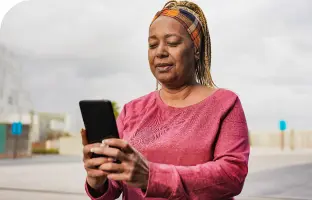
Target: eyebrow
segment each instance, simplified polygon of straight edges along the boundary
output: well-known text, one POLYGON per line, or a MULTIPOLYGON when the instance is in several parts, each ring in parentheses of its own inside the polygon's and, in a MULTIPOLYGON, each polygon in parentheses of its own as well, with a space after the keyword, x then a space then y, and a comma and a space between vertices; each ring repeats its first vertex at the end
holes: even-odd
MULTIPOLYGON (((181 38, 182 37, 176 34, 167 34, 166 33, 165 38, 173 37, 177 37, 181 38)), ((149 36, 149 39, 156 39, 157 38, 156 35, 151 35, 153 36, 149 36)))
POLYGON ((165 38, 174 37, 180 37, 178 38, 182 37, 176 34, 167 34, 166 33, 165 38))

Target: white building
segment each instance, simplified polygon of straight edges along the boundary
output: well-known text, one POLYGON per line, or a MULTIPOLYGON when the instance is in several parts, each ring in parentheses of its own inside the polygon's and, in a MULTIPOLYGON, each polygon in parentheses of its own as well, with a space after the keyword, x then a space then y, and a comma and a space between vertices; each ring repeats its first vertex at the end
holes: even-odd
POLYGON ((46 139, 46 135, 49 130, 58 130, 66 132, 69 132, 70 126, 70 116, 66 113, 27 113, 29 114, 24 114, 20 116, 18 115, 20 114, 13 114, 7 115, 6 120, 1 122, 13 123, 17 119, 21 119, 20 121, 24 124, 31 124, 32 129, 31 130, 30 137, 30 141, 33 142, 43 141, 46 139))
POLYGON ((7 117, 15 113, 19 114, 15 120, 20 120, 19 117, 27 113, 28 114, 32 108, 32 104, 27 91, 23 87, 23 79, 22 68, 18 62, 14 54, 2 45, 0 43, 0 122, 3 121, 3 122, 8 121, 7 117))
POLYGON ((12 123, 16 121, 20 121, 24 124, 31 124, 32 126, 31 132, 29 140, 32 142, 43 140, 47 131, 52 129, 56 129, 64 131, 69 131, 69 118, 68 114, 64 113, 33 113, 33 107, 28 90, 27 92, 27 88, 23 88, 23 80, 22 67, 12 52, 8 50, 5 46, 0 44, 0 123, 12 123))
POLYGON ((46 133, 50 130, 58 130, 66 132, 69 132, 70 126, 70 118, 68 114, 66 113, 38 113, 34 115, 33 125, 32 140, 35 141, 40 141, 45 140, 46 136, 46 133))

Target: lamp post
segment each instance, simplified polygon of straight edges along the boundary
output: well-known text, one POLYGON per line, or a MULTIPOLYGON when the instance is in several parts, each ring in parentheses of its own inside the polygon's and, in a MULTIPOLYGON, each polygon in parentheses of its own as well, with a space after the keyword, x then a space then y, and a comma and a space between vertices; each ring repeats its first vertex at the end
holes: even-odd
POLYGON ((284 144, 285 138, 284 134, 285 136, 286 125, 286 121, 284 120, 280 120, 279 125, 279 127, 281 136, 280 140, 281 138, 281 144, 280 142, 281 148, 281 150, 284 150, 284 144))

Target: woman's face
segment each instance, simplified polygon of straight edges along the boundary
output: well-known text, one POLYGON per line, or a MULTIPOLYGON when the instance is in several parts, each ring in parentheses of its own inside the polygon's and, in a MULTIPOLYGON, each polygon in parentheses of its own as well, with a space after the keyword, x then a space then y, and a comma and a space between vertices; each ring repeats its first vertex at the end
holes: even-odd
POLYGON ((172 18, 164 16, 161 16, 154 21, 149 30, 149 37, 148 41, 149 45, 148 56, 150 67, 151 70, 156 79, 161 83, 167 86, 174 87, 178 87, 194 80, 195 66, 195 54, 193 46, 193 42, 185 28, 179 22, 172 18))

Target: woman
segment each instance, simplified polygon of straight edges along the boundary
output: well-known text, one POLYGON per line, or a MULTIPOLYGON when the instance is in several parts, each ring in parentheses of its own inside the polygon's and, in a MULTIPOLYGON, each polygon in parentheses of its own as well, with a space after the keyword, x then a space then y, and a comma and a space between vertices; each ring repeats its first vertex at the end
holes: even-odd
POLYGON ((106 200, 117 199, 123 192, 123 199, 137 200, 144 199, 190 199, 194 200, 225 199, 232 199, 241 192, 248 170, 249 146, 247 125, 243 109, 239 98, 231 91, 224 89, 216 89, 210 74, 210 39, 206 21, 203 12, 196 4, 185 1, 178 2, 170 0, 161 11, 157 13, 150 26, 149 33, 149 48, 148 53, 150 68, 161 88, 126 104, 118 117, 117 122, 120 138, 106 140, 101 144, 86 144, 85 131, 81 131, 84 145, 84 162, 87 173, 86 192, 91 199, 106 200), (108 156, 110 158, 89 158, 91 152, 108 156), (114 163, 112 159, 117 159, 122 163, 114 163))

